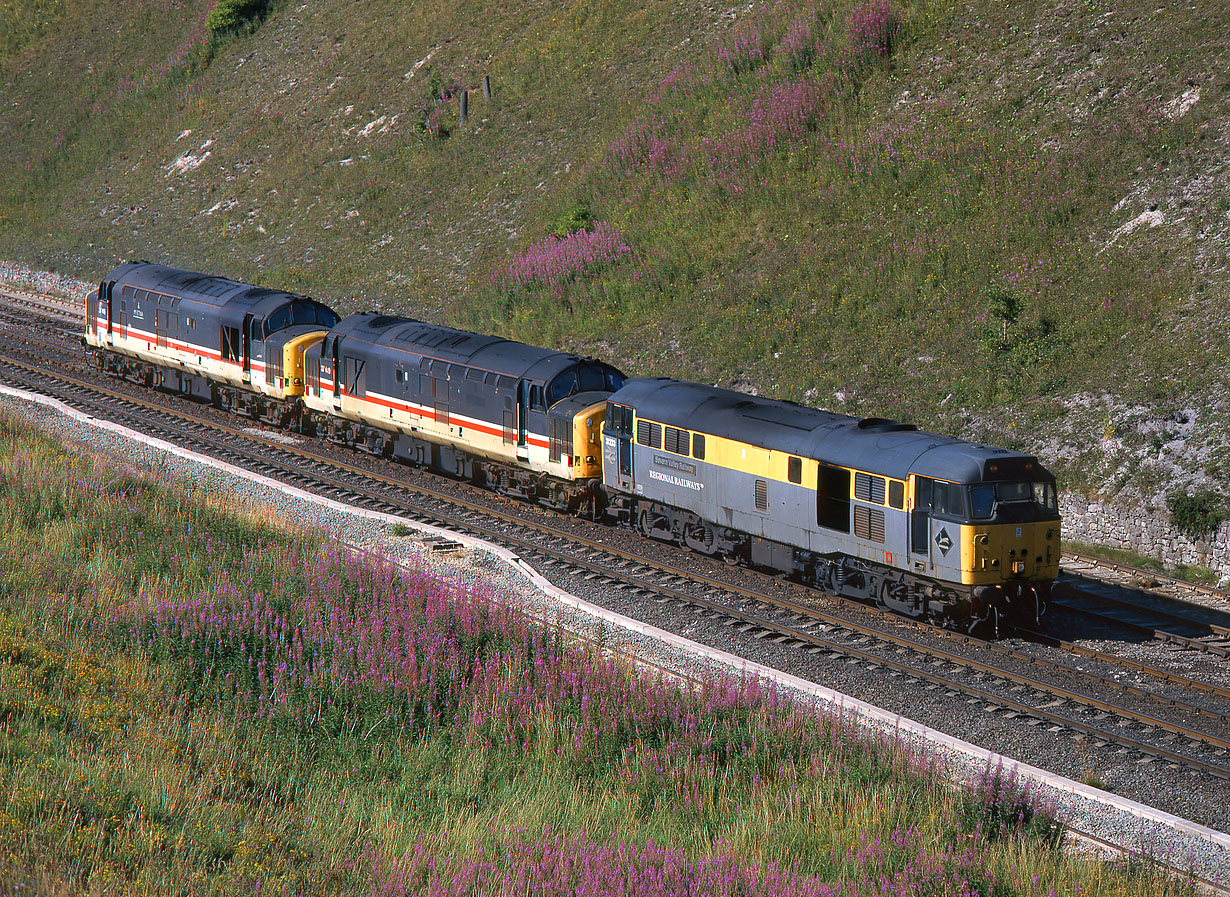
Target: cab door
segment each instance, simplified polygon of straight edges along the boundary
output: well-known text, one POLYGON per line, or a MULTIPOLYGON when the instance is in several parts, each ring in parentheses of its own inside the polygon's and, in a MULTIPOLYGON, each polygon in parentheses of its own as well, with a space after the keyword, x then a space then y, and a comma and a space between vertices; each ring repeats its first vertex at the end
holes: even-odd
POLYGON ((615 483, 621 491, 633 492, 634 484, 632 453, 632 423, 633 413, 631 408, 613 403, 609 403, 604 425, 604 480, 608 483, 615 483))
POLYGON ((912 569, 921 570, 920 563, 926 562, 926 571, 932 575, 961 580, 961 556, 962 521, 966 519, 965 489, 962 484, 916 476, 914 486, 914 500, 911 519, 911 547, 912 569))
POLYGON ((332 351, 331 362, 332 366, 333 398, 333 403, 335 411, 339 414, 341 413, 342 373, 339 367, 339 362, 340 358, 339 349, 340 337, 334 337, 332 340, 332 351))
POLYGON ((528 461, 527 419, 528 407, 528 386, 524 380, 519 380, 517 384, 516 397, 516 456, 519 461, 528 461))
MULTIPOLYGON (((264 319, 259 317, 250 317, 245 328, 245 337, 248 341, 248 350, 245 354, 246 364, 245 372, 250 376, 253 369, 257 370, 263 375, 266 366, 264 336, 263 331, 264 319)), ((265 378, 263 376, 253 382, 257 384, 263 383, 265 378)))
POLYGON ((913 476, 913 499, 910 515, 910 550, 911 568, 919 572, 928 572, 932 566, 931 555, 932 546, 931 535, 931 515, 934 481, 925 477, 913 476))
POLYGON ((241 348, 242 370, 242 378, 244 382, 249 382, 251 377, 251 348, 250 332, 253 316, 249 314, 244 316, 241 328, 241 348))
POLYGON ((112 293, 115 281, 108 281, 100 285, 97 315, 98 328, 103 331, 100 335, 100 343, 113 344, 112 327, 113 318, 112 309, 112 293))

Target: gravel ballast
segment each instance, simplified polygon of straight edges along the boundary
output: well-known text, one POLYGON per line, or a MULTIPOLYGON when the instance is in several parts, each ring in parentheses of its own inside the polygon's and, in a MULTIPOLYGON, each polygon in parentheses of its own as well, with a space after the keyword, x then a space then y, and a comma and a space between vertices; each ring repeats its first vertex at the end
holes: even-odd
MULTIPOLYGON (((324 530, 348 544, 408 565, 431 566, 436 575, 463 588, 483 586, 520 603, 529 613, 631 655, 694 677, 708 671, 765 676, 801 696, 860 716, 870 730, 893 735, 944 760, 954 780, 973 780, 998 763, 1032 780, 1075 829, 1138 852, 1163 858, 1216 882, 1230 880, 1230 836, 1173 815, 1024 764, 795 675, 802 665, 779 645, 766 645, 759 664, 730 652, 747 653, 729 636, 704 634, 707 645, 686 638, 707 626, 691 611, 661 607, 654 616, 643 616, 647 600, 628 595, 587 595, 579 588, 561 589, 508 551, 453 533, 445 534, 467 546, 459 552, 441 553, 431 548, 442 533, 378 512, 356 510, 165 444, 71 411, 54 401, 0 388, 0 406, 63 441, 80 444, 136 465, 165 471, 231 503, 260 509, 261 515, 324 530), (396 522, 408 527, 412 534, 398 538, 391 530, 396 522), (652 618, 659 626, 643 623, 652 618)), ((889 699, 895 686, 885 681, 882 692, 889 699)), ((1030 756, 1031 747, 1022 742, 1019 756, 1030 756)), ((1220 800, 1215 795, 1194 795, 1197 800, 1220 800)), ((840 686, 840 676, 824 680, 840 686)))

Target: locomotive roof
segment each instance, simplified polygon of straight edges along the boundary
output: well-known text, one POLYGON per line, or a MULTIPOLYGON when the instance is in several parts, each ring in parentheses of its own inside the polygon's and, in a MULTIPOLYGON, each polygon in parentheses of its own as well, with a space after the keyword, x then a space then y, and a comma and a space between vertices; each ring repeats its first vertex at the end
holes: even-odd
POLYGON ((987 479, 1022 479, 1046 473, 1032 456, 922 431, 913 426, 879 418, 860 419, 789 402, 750 395, 706 385, 663 378, 630 379, 610 400, 633 407, 640 417, 833 464, 902 479, 911 473, 959 482, 977 482, 987 479))
POLYGON ((116 281, 117 286, 127 286, 169 294, 219 308, 225 307, 229 310, 266 314, 290 300, 315 301, 299 295, 246 284, 220 277, 181 270, 147 262, 131 262, 119 267, 104 279, 116 281))
POLYGON ((498 337, 479 334, 398 316, 366 313, 346 317, 330 333, 342 337, 344 348, 347 340, 357 339, 386 350, 405 352, 519 378, 524 377, 546 381, 575 363, 594 360, 562 352, 532 346, 498 337))

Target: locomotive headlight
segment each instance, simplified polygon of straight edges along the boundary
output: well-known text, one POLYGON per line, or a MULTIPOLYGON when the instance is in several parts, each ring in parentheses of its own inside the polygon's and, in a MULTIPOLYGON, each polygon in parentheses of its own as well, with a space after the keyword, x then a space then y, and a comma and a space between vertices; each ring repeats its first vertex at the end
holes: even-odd
POLYGON ((593 424, 593 417, 587 417, 585 422, 586 428, 592 428, 593 424))

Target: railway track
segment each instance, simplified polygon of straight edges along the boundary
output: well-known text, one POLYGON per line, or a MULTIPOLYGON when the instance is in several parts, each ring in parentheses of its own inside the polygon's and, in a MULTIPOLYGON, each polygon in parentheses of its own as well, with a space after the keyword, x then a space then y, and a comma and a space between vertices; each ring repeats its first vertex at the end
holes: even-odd
POLYGON ((85 310, 82 304, 68 300, 43 295, 6 285, 0 285, 0 298, 7 308, 32 312, 38 316, 82 326, 85 319, 85 310))
MULTIPOLYGON (((607 529, 569 520, 376 459, 339 460, 317 441, 288 446, 284 435, 258 432, 231 419, 221 424, 208 408, 167 396, 140 398, 136 389, 97 383, 73 343, 76 335, 52 328, 28 330, 17 340, 0 338, 5 381, 51 394, 89 413, 334 498, 478 536, 508 547, 567 589, 580 582, 722 628, 749 648, 772 646, 821 670, 837 668, 897 683, 945 705, 952 716, 974 714, 995 724, 1079 742, 1081 751, 1106 758, 1102 765, 1126 764, 1172 770, 1202 790, 1230 778, 1230 721, 1224 712, 1230 692, 1224 685, 1083 646, 1043 633, 1021 633, 1025 643, 993 643, 913 624, 863 606, 837 602, 783 581, 723 566, 652 542, 636 549, 619 547, 607 529)), ((0 311, 0 328, 22 330, 29 320, 0 311)))
MULTIPOLYGON (((1052 593, 1052 606, 1137 636, 1161 641, 1181 648, 1207 653, 1222 658, 1230 658, 1230 613, 1201 603, 1194 603, 1151 588, 1134 587, 1094 576, 1095 572, 1107 569, 1173 590, 1181 582, 1121 564, 1108 566, 1086 556, 1073 553, 1066 557, 1060 586, 1052 593)), ((1183 583, 1178 588, 1193 586, 1189 594, 1230 602, 1230 597, 1206 587, 1197 592, 1193 584, 1183 583)))
MULTIPOLYGON (((1184 612, 1156 605, 1160 601, 1175 605, 1174 593, 1219 598, 1230 608, 1230 595, 1203 585, 1175 579, 1123 564, 1065 550, 1062 585, 1051 604, 1085 618, 1124 628, 1144 637, 1222 657, 1230 657, 1230 613, 1219 612, 1204 606, 1182 605, 1184 612), (1093 576, 1097 571, 1107 571, 1139 581, 1154 582, 1168 593, 1151 593, 1153 606, 1131 596, 1142 594, 1093 576)), ((0 309, 0 324, 31 328, 59 344, 27 335, 27 344, 53 352, 65 352, 84 364, 85 354, 74 345, 65 345, 65 339, 76 341, 78 330, 64 331, 63 322, 83 327, 84 310, 79 306, 28 293, 0 288, 0 298, 10 301, 20 310, 35 312, 35 319, 13 314, 11 309, 0 309), (39 320, 40 315, 49 315, 53 321, 39 320)), ((1046 632, 1021 630, 1023 637, 1058 646, 1069 652, 1152 674, 1151 670, 1102 652, 1091 651, 1046 632)))
MULTIPOLYGON (((690 570, 574 532, 561 535, 557 520, 525 515, 516 505, 506 511, 460 497, 456 490, 418 483, 327 457, 314 449, 214 421, 138 398, 52 370, 37 360, 25 362, 9 357, 0 369, 9 382, 49 393, 95 416, 104 416, 137 430, 333 498, 448 528, 461 529, 510 548, 537 566, 695 609, 755 640, 771 639, 789 647, 883 670, 1010 719, 1026 716, 1025 725, 1059 726, 1101 748, 1111 746, 1217 778, 1230 779, 1230 719, 1209 707, 1171 698, 1150 709, 1112 679, 1076 670, 1070 665, 969 637, 925 629, 926 639, 904 635, 896 618, 884 616, 882 626, 862 623, 844 613, 817 609, 808 590, 786 585, 787 597, 771 577, 758 588, 690 570), (1075 676, 1103 691, 1122 691, 1131 702, 1114 701, 1060 683, 1075 676), (1200 720, 1200 728, 1180 720, 1200 720)), ((1201 693, 1222 699, 1230 692, 1211 687, 1201 693)), ((1192 682, 1179 685, 1201 692, 1192 682)))

